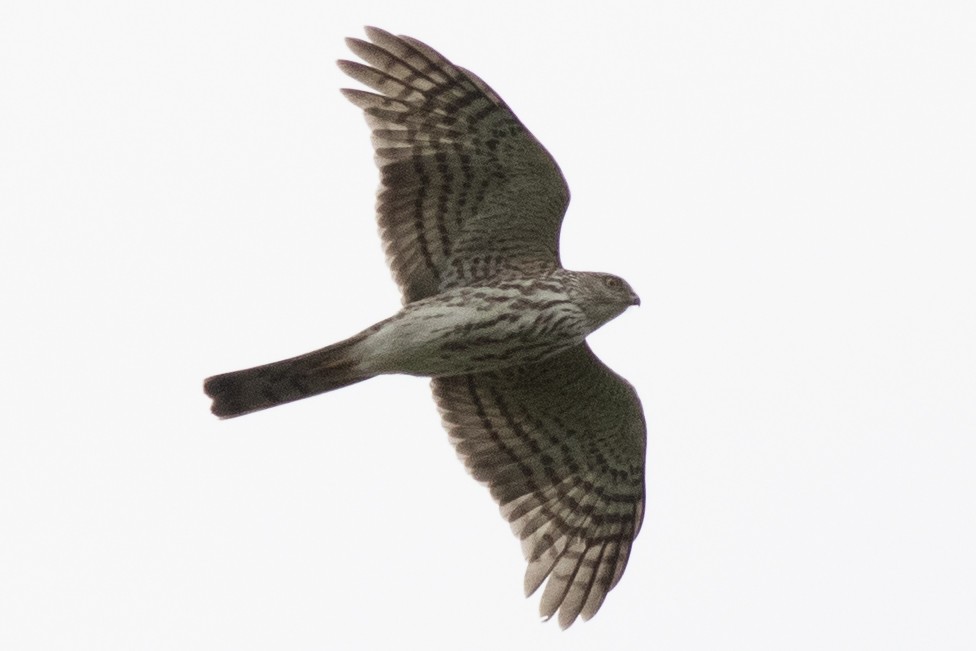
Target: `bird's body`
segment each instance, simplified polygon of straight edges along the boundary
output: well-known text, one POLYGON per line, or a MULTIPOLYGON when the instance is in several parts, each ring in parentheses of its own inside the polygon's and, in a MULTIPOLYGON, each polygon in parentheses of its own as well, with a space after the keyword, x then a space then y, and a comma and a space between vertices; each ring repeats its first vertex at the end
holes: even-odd
POLYGON ((204 387, 216 416, 232 417, 344 387, 381 374, 396 373, 432 377, 434 395, 454 445, 475 477, 487 483, 522 544, 529 563, 525 584, 530 593, 548 578, 540 609, 546 618, 558 611, 561 625, 592 616, 621 576, 643 515, 644 419, 634 388, 599 362, 585 343, 586 336, 640 300, 624 280, 606 273, 566 271, 558 259, 558 232, 570 194, 555 162, 488 85, 418 41, 368 27, 371 43, 350 38, 347 43, 371 66, 341 61, 343 71, 384 94, 347 90, 343 92, 366 112, 382 177, 378 217, 389 261, 405 301, 398 313, 345 340, 299 357, 207 378, 204 387))
POLYGON ((573 272, 557 269, 546 274, 529 277, 494 278, 493 282, 459 287, 407 304, 396 314, 339 343, 296 358, 209 378, 204 388, 214 401, 212 409, 217 416, 231 417, 288 402, 384 374, 402 374, 435 377, 487 372, 541 361, 582 343, 588 334, 639 300, 623 281, 609 274, 573 272), (333 379, 329 382, 317 382, 320 375, 333 379))

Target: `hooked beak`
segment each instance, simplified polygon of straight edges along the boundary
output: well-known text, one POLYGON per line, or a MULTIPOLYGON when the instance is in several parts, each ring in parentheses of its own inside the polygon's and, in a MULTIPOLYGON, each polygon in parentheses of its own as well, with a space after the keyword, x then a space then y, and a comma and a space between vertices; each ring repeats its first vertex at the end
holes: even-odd
POLYGON ((640 297, 635 294, 634 293, 632 300, 632 305, 635 306, 640 306, 641 302, 640 297))

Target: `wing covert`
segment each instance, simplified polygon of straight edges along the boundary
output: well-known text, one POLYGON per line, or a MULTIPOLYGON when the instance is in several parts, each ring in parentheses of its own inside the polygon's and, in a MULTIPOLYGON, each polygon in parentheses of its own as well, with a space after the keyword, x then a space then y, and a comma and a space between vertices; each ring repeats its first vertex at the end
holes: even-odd
POLYGON ((632 386, 604 365, 585 343, 538 364, 497 372, 433 379, 432 388, 446 428, 457 451, 474 477, 487 485, 521 543, 528 565, 524 581, 527 596, 547 580, 540 604, 540 613, 547 618, 558 612, 560 625, 565 628, 580 615, 586 620, 593 616, 621 577, 643 517, 646 431, 641 404, 632 386))
POLYGON ((382 179, 377 201, 378 220, 387 259, 406 303, 505 269, 536 270, 559 266, 558 243, 559 229, 569 198, 569 190, 555 161, 487 84, 419 41, 370 27, 365 29, 370 41, 346 39, 350 49, 366 63, 338 61, 343 72, 377 92, 343 89, 345 96, 364 110, 382 179))

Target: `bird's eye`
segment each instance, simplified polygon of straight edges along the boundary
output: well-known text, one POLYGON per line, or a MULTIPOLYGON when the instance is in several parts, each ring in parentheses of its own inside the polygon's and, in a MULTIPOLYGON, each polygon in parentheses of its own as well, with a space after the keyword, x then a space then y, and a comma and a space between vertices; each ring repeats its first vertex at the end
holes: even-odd
POLYGON ((616 289, 620 287, 620 282, 618 278, 611 276, 604 277, 604 282, 607 287, 611 289, 616 289))

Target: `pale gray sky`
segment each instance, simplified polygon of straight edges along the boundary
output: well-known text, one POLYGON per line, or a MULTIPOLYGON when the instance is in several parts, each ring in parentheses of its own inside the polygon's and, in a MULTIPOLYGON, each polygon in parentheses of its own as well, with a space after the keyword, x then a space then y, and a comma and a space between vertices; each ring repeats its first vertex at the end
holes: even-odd
POLYGON ((976 479, 976 257, 976 5, 970 2, 798 2, 534 3, 268 2, 13 2, 0 7, 0 272, 4 310, 0 386, 0 649, 610 649, 629 645, 661 650, 970 649, 976 645, 976 479), (418 37, 489 82, 560 162, 574 195, 563 232, 563 260, 572 268, 618 272, 636 288, 644 302, 590 338, 601 357, 638 387, 648 416, 648 510, 628 570, 595 619, 566 631, 536 622, 537 599, 522 599, 522 553, 485 489, 468 477, 447 442, 424 379, 381 378, 321 397, 224 423, 209 416, 203 377, 304 352, 352 334, 397 309, 399 299, 384 262, 372 215, 377 177, 362 116, 336 89, 350 84, 332 64, 365 23, 418 37))

